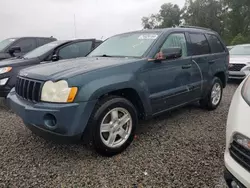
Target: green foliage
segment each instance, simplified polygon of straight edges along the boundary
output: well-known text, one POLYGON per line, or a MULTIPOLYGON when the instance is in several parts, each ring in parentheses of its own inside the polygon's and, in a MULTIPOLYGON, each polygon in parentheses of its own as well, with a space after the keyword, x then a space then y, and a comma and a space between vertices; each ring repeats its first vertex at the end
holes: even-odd
POLYGON ((235 36, 231 43, 231 45, 235 45, 247 43, 248 42, 248 38, 243 36, 240 32, 239 34, 235 36))
POLYGON ((152 14, 151 16, 142 18, 142 24, 144 29, 163 28, 177 26, 180 24, 180 19, 181 11, 178 5, 174 5, 171 3, 167 3, 162 5, 160 10, 158 14, 152 14))
POLYGON ((183 9, 180 9, 179 5, 174 5, 171 3, 162 4, 161 8, 157 14, 153 14, 148 17, 143 17, 142 22, 143 27, 148 29, 157 28, 162 28, 178 26, 182 23, 186 25, 198 26, 210 28, 218 32, 222 37, 227 44, 234 44, 245 43, 250 42, 250 0, 187 0, 183 9))

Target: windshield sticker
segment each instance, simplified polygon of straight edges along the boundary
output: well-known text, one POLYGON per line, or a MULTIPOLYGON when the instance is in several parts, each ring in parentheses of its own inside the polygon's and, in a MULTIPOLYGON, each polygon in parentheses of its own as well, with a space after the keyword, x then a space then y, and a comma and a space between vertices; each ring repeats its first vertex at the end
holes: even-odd
POLYGON ((141 35, 137 38, 140 40, 153 40, 157 39, 158 35, 154 34, 148 34, 144 35, 141 35))
POLYGON ((17 39, 9 39, 9 41, 13 42, 17 39))

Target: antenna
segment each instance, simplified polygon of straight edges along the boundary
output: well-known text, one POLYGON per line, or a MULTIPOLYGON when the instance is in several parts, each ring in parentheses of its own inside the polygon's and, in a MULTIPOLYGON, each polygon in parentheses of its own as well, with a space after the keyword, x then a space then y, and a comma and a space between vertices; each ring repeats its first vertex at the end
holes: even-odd
POLYGON ((76 38, 76 24, 75 13, 74 15, 74 30, 75 40, 76 38))

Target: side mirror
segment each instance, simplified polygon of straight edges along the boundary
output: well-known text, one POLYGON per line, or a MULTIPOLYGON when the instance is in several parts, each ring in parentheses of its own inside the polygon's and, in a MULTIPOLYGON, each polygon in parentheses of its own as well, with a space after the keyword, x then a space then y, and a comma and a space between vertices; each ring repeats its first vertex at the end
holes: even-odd
POLYGON ((54 54, 51 59, 53 61, 58 61, 59 60, 59 56, 56 54, 54 54))
POLYGON ((9 49, 9 54, 12 56, 14 56, 14 53, 20 53, 21 52, 21 48, 18 46, 14 46, 9 49))
POLYGON ((174 48, 170 48, 162 49, 161 52, 159 52, 156 56, 156 60, 160 60, 173 59, 180 58, 182 55, 182 50, 181 48, 173 47, 174 48))

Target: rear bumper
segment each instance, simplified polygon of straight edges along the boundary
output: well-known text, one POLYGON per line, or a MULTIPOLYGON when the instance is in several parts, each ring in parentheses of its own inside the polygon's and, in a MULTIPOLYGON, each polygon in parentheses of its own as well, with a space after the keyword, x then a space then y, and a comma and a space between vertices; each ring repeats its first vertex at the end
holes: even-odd
POLYGON ((7 102, 9 106, 17 115, 21 117, 24 123, 31 131, 40 136, 50 140, 69 140, 73 140, 80 139, 83 133, 86 128, 89 118, 95 105, 95 101, 91 101, 79 103, 58 104, 52 103, 35 103, 24 100, 18 97, 14 91, 11 91, 7 98, 7 102))
POLYGON ((229 71, 229 79, 243 79, 248 75, 244 72, 240 71, 229 71))

